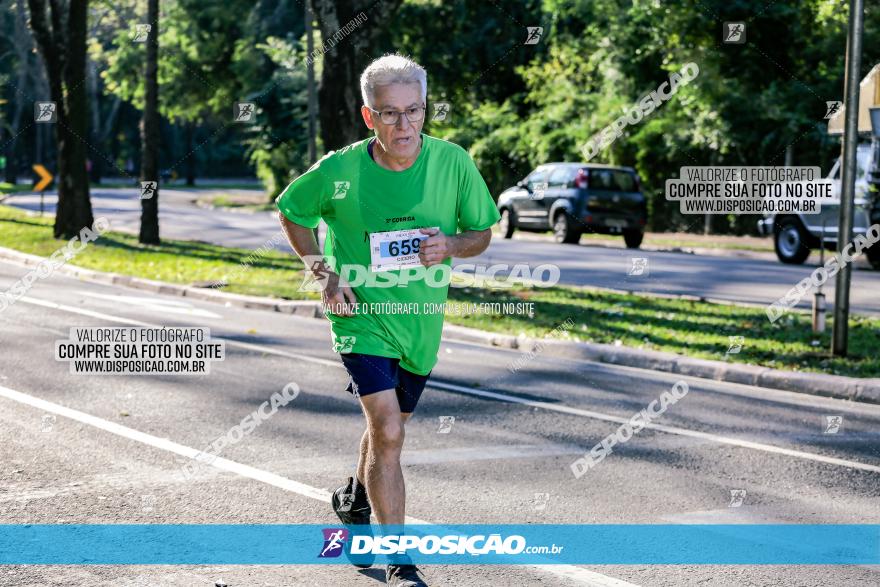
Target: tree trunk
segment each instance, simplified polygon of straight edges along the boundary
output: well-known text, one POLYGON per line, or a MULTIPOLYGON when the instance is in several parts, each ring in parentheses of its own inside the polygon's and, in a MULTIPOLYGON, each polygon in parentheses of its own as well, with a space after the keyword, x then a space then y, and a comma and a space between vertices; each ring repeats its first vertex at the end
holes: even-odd
POLYGON ((44 0, 28 0, 31 16, 31 26, 45 63, 51 98, 56 104, 57 122, 55 126, 58 160, 56 179, 58 190, 58 202, 53 232, 56 238, 73 238, 84 228, 92 226, 94 220, 89 195, 89 187, 86 169, 86 144, 88 111, 85 85, 86 61, 87 11, 88 0, 72 0, 64 4, 53 2, 49 11, 44 0))
POLYGON ((360 115, 361 96, 359 79, 362 71, 371 60, 380 56, 374 53, 377 38, 383 33, 385 26, 403 0, 389 0, 377 3, 366 0, 310 0, 313 11, 319 23, 323 47, 333 46, 316 59, 324 59, 320 86, 318 94, 320 108, 319 117, 321 134, 325 149, 329 150, 341 148, 365 137, 367 132, 360 115), (341 29, 361 12, 365 13, 368 19, 355 27, 354 31, 342 38, 333 39, 341 29))
POLYGON ((191 156, 187 158, 186 173, 186 185, 191 187, 195 185, 196 171, 196 157, 194 151, 194 141, 195 124, 192 120, 185 123, 185 136, 186 152, 191 154, 191 156))
MULTIPOLYGON (((92 60, 88 60, 88 84, 87 82, 92 119, 92 137, 93 143, 98 149, 102 148, 101 133, 101 119, 100 115, 101 105, 100 95, 98 91, 98 74, 96 65, 92 60)), ((103 157, 99 154, 94 154, 91 158, 90 180, 92 184, 97 184, 101 181, 103 165, 103 157)))
POLYGON ((5 151, 6 164, 5 173, 5 182, 13 184, 17 183, 18 164, 16 148, 17 142, 17 130, 18 122, 14 116, 10 126, 14 127, 9 131, 12 136, 9 140, 5 141, 6 146, 5 151))
POLYGON ((160 126, 158 107, 158 26, 159 0, 148 0, 147 20, 152 26, 146 42, 145 99, 143 115, 140 128, 142 145, 141 162, 141 181, 156 182, 152 198, 141 199, 142 209, 139 242, 145 244, 160 245, 158 210, 159 186, 159 154, 160 126))
POLYGON ((13 184, 17 183, 18 165, 17 147, 19 131, 23 116, 25 100, 22 90, 32 93, 33 88, 28 87, 28 81, 31 77, 31 54, 33 46, 27 24, 27 16, 23 2, 16 2, 13 34, 18 72, 15 86, 21 90, 13 93, 14 104, 9 125, 10 138, 4 142, 6 146, 5 154, 6 160, 5 181, 13 184))

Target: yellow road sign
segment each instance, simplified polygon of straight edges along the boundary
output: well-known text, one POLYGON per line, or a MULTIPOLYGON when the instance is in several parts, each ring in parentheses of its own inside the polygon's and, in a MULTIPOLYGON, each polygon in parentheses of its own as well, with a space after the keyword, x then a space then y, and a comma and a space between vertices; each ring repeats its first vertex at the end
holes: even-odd
POLYGON ((44 191, 53 180, 53 175, 41 164, 34 164, 32 167, 41 179, 34 185, 33 191, 44 191))

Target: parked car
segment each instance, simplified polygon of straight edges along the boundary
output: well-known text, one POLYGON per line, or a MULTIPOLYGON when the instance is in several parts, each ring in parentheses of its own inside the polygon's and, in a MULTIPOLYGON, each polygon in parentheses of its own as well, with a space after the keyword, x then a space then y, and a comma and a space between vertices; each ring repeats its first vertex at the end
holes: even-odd
MULTIPOLYGON (((836 250, 840 206, 841 184, 841 160, 839 157, 827 176, 833 181, 832 191, 835 199, 822 203, 820 214, 785 214, 769 215, 758 221, 758 231, 763 235, 773 235, 776 254, 780 261, 787 264, 802 264, 809 256, 812 249, 820 248, 824 229, 824 241, 826 249, 836 250)), ((869 188, 872 183, 871 168, 875 166, 872 145, 868 143, 861 143, 857 149, 857 168, 855 187, 853 234, 864 234, 872 224, 880 223, 880 203, 869 188)), ((880 269, 880 248, 871 247, 866 250, 866 257, 875 269, 880 269)))
POLYGON ((628 248, 638 248, 643 240, 647 216, 647 206, 638 174, 631 168, 592 164, 560 162, 541 165, 514 186, 504 191, 499 197, 497 206, 501 215, 499 229, 504 238, 511 238, 515 230, 536 231, 552 230, 558 243, 577 243, 584 232, 622 235, 628 248))

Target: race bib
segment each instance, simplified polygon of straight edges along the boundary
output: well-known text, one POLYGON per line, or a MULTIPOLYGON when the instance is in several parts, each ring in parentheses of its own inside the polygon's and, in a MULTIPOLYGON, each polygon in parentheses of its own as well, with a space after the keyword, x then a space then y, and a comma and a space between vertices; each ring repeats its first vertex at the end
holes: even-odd
POLYGON ((399 269, 420 266, 419 253, 421 242, 429 236, 422 234, 419 229, 402 230, 370 233, 371 270, 375 272, 399 269))

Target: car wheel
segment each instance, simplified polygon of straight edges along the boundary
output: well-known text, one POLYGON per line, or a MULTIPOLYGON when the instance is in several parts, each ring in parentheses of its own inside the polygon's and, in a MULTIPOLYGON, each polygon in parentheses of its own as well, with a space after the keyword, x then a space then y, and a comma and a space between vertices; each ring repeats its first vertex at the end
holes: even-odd
POLYGON ((567 212, 561 211, 554 216, 553 232, 556 243, 575 244, 580 240, 581 233, 575 225, 574 219, 567 212))
POLYGON ((510 239, 515 231, 515 217, 512 211, 506 208, 501 211, 500 216, 501 216, 497 226, 500 233, 505 239, 510 239))
POLYGON ((782 219, 779 223, 778 227, 774 234, 774 241, 775 251, 779 260, 783 263, 790 264, 802 264, 809 256, 810 252, 810 248, 807 244, 808 236, 798 220, 792 217, 788 217, 782 219))
POLYGON ((644 232, 640 230, 635 229, 623 230, 623 237, 627 248, 634 249, 638 249, 643 241, 644 236, 644 232))
POLYGON ((874 270, 880 270, 880 246, 878 246, 878 243, 874 243, 871 247, 867 248, 865 252, 868 261, 874 270))

